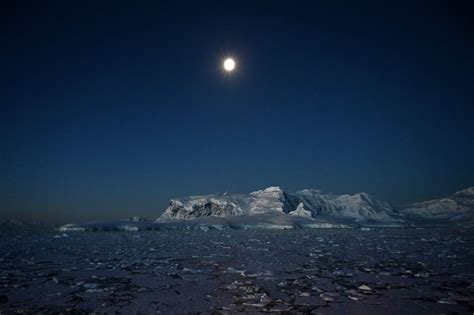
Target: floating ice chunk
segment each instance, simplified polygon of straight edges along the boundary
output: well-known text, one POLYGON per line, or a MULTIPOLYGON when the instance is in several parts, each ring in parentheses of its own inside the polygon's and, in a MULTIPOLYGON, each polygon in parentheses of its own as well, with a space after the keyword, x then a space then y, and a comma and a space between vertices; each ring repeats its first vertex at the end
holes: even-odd
POLYGON ((332 228, 350 228, 350 226, 343 224, 322 223, 309 223, 311 224, 306 224, 302 225, 302 227, 307 228, 322 229, 327 228, 331 229, 332 228))
POLYGON ((137 226, 125 225, 121 225, 117 226, 117 229, 123 231, 139 231, 139 228, 137 226))
POLYGON ((368 286, 364 284, 363 284, 359 286, 358 289, 364 291, 372 291, 372 289, 368 286))
POLYGON ((75 224, 67 224, 58 228, 58 231, 63 232, 82 232, 86 231, 86 228, 83 227, 75 224))

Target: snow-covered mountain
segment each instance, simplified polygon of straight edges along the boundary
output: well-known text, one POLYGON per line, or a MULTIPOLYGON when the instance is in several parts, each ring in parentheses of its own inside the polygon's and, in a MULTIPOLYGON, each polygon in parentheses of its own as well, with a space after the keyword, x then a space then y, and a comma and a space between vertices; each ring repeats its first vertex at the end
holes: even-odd
POLYGON ((301 216, 314 219, 327 218, 350 221, 359 223, 364 222, 395 224, 401 224, 405 221, 398 213, 394 212, 391 206, 365 193, 360 193, 353 195, 346 195, 324 194, 319 190, 307 189, 293 193, 285 192, 279 187, 274 186, 245 195, 241 194, 216 194, 201 196, 195 196, 173 199, 163 215, 156 221, 160 222, 172 220, 190 220, 205 217, 226 217, 230 216, 281 213, 301 216))
POLYGON ((353 195, 345 194, 341 195, 331 194, 323 194, 321 191, 313 189, 306 189, 297 192, 294 194, 298 201, 302 202, 305 208, 312 212, 312 217, 315 218, 322 215, 326 215, 331 217, 349 219, 359 222, 368 221, 390 223, 403 223, 403 219, 392 208, 388 203, 378 200, 370 194, 364 193, 358 193, 353 195))
POLYGON ((463 225, 474 225, 474 187, 469 187, 469 188, 459 191, 448 197, 410 204, 400 208, 400 212, 407 220, 411 220, 416 223, 457 223, 463 225))
MULTIPOLYGON (((206 231, 212 229, 282 229, 305 228, 344 228, 360 226, 372 226, 385 227, 451 224, 474 227, 474 187, 468 188, 445 198, 416 203, 395 209, 387 203, 379 200, 367 193, 347 194, 340 195, 322 192, 315 189, 306 189, 292 193, 284 191, 278 187, 274 186, 246 194, 235 194, 221 193, 172 199, 169 206, 159 218, 153 222, 141 217, 133 217, 126 220, 114 221, 91 222, 86 224, 67 224, 58 229, 62 232, 85 231, 124 231, 197 229, 206 231)), ((9 222, 8 225, 21 225, 21 223, 9 222)))

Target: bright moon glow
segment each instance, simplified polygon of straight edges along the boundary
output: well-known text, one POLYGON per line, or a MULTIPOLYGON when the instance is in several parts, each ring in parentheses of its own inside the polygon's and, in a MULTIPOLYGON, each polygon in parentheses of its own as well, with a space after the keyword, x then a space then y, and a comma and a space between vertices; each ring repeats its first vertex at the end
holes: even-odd
POLYGON ((227 58, 224 62, 223 64, 224 68, 227 72, 230 72, 234 70, 235 68, 235 61, 231 58, 227 58))

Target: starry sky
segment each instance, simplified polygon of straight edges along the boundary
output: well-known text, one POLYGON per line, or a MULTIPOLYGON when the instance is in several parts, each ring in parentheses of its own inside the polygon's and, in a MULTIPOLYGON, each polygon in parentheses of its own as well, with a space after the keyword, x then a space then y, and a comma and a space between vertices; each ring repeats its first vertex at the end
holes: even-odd
POLYGON ((1 39, 0 79, 2 87, 0 125, 0 216, 60 222, 126 218, 133 215, 157 218, 172 197, 228 191, 245 193, 272 185, 291 191, 312 187, 335 193, 368 192, 394 205, 444 196, 474 184, 474 15, 467 2, 455 1, 394 2, 390 4, 377 2, 317 2, 287 1, 281 5, 274 1, 194 2, 136 1, 17 1, 0 7, 1 39), (230 76, 222 71, 222 61, 227 55, 235 57, 238 69, 230 76))

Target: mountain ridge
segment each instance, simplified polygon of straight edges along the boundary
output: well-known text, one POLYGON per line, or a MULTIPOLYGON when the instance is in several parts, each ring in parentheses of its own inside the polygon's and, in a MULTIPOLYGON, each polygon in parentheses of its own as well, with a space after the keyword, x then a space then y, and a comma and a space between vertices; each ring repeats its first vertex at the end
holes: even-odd
POLYGON ((388 203, 378 199, 369 193, 363 192, 352 194, 343 194, 325 193, 318 189, 312 188, 292 192, 284 191, 278 186, 271 186, 248 194, 215 194, 177 198, 172 199, 169 206, 155 222, 163 222, 179 220, 193 220, 205 217, 226 217, 231 216, 279 213, 284 214, 299 215, 309 219, 316 220, 323 217, 338 220, 344 220, 357 224, 372 223, 410 225, 414 225, 426 223, 469 223, 474 222, 474 186, 458 191, 447 197, 409 204, 403 207, 393 207, 388 203))
MULTIPOLYGON (((451 225, 470 228, 474 228, 474 187, 469 187, 445 197, 409 204, 404 207, 395 207, 367 193, 343 194, 325 193, 317 189, 305 189, 294 192, 285 191, 276 185, 246 194, 220 193, 173 198, 164 213, 155 220, 150 220, 139 216, 135 216, 124 220, 106 221, 98 221, 82 224, 66 224, 57 229, 62 232, 99 231, 181 230, 198 229, 204 230, 217 229, 273 229, 320 228, 379 227, 407 227, 451 225)), ((14 230, 25 229, 29 224, 14 220, 8 220, 0 223, 0 230, 14 230)))

